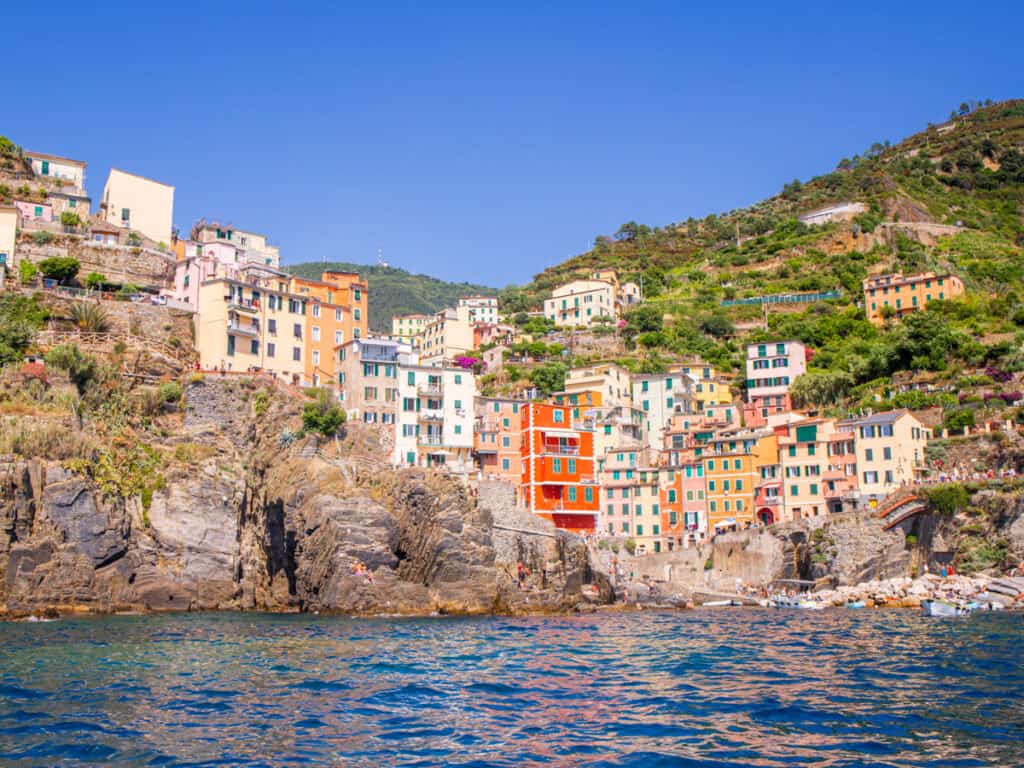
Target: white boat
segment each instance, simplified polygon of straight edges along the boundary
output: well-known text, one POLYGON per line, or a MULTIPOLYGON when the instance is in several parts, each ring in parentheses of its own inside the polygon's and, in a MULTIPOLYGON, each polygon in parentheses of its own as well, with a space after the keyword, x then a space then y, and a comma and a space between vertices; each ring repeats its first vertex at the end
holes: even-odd
POLYGON ((961 606, 954 603, 937 600, 923 600, 921 604, 922 613, 927 616, 936 617, 955 617, 971 614, 970 608, 961 606))

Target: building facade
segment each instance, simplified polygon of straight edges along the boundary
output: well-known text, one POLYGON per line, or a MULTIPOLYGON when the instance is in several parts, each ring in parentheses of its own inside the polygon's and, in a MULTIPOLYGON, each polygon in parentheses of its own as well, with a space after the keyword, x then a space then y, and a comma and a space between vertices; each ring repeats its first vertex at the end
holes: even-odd
POLYGON ((476 420, 474 439, 474 451, 482 474, 504 480, 518 487, 522 479, 522 433, 520 411, 526 404, 522 401, 505 398, 491 398, 477 397, 475 402, 476 420))
POLYGON ((117 169, 111 169, 104 189, 101 207, 102 217, 110 224, 129 230, 139 232, 155 242, 171 243, 173 224, 174 187, 163 183, 117 169))
POLYGON ((521 504, 531 512, 552 521, 559 528, 583 532, 593 532, 596 528, 599 503, 599 488, 595 481, 595 466, 593 448, 593 432, 573 425, 569 407, 532 402, 520 410, 522 422, 522 477, 520 492, 521 504))
POLYGON ((401 466, 443 467, 452 471, 466 473, 473 469, 472 453, 474 447, 475 395, 475 377, 471 371, 456 368, 416 365, 404 365, 398 369, 398 405, 393 462, 401 466))
POLYGON ((876 324, 883 324, 888 317, 901 317, 927 307, 929 301, 950 299, 964 294, 964 285, 959 277, 950 274, 936 275, 933 271, 904 276, 901 272, 866 278, 863 282, 864 300, 867 319, 876 324))
POLYGON ((371 424, 396 425, 399 405, 399 391, 398 382, 400 367, 415 364, 416 359, 409 346, 403 343, 384 339, 350 339, 336 348, 336 383, 339 396, 349 419, 371 424))
POLYGON ((807 355, 805 346, 800 341, 778 341, 748 344, 746 351, 746 372, 747 398, 744 410, 744 422, 749 428, 766 425, 770 416, 784 413, 793 410, 789 390, 793 381, 807 370, 807 355))

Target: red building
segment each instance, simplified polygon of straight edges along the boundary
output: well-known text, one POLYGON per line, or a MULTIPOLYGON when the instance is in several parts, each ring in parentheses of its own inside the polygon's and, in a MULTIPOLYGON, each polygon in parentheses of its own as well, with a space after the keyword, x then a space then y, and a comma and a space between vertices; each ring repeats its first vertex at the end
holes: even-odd
POLYGON ((570 407, 536 403, 531 403, 521 408, 522 462, 521 498, 524 506, 535 514, 552 521, 559 528, 581 532, 595 531, 599 500, 598 486, 595 481, 594 432, 573 426, 570 407))

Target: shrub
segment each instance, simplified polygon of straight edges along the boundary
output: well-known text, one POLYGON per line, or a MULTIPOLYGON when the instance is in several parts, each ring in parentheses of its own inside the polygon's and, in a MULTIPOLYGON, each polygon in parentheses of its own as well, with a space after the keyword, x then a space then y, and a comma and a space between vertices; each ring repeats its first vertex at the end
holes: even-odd
POLYGON ((964 408, 945 412, 943 422, 945 427, 950 430, 961 430, 966 427, 970 427, 975 425, 975 417, 972 410, 964 408))
POLYGON ((105 276, 101 273, 95 271, 88 274, 85 279, 85 284, 87 288, 99 290, 106 284, 107 280, 105 276))
POLYGON ((307 432, 316 432, 328 437, 333 436, 345 421, 346 417, 345 412, 340 407, 333 403, 328 392, 321 390, 314 402, 308 402, 304 404, 302 417, 303 421, 303 430, 307 432))
POLYGON ((636 543, 634 539, 630 538, 623 543, 623 545, 626 551, 631 555, 635 554, 636 548, 636 543))
POLYGON ((947 484, 928 489, 925 493, 932 507, 941 514, 952 515, 969 504, 969 495, 967 489, 961 484, 947 484))
POLYGON ((270 402, 270 398, 269 393, 265 390, 260 390, 253 396, 253 406, 254 412, 257 417, 261 417, 266 413, 269 408, 270 402))
POLYGON ((162 401, 166 403, 176 403, 181 400, 183 392, 182 388, 178 382, 168 382, 161 385, 159 390, 162 401))
POLYGON ((79 227, 82 225, 82 221, 80 217, 76 212, 70 211, 65 211, 61 213, 60 220, 61 224, 68 227, 79 227))
POLYGON ((72 257, 53 257, 42 260, 39 264, 39 269, 45 277, 55 280, 62 283, 72 279, 76 276, 80 268, 80 262, 76 259, 72 257))
POLYGON ((53 347, 45 356, 46 363, 58 369, 65 370, 81 396, 91 383, 98 379, 100 372, 97 360, 92 356, 82 352, 76 344, 67 343, 53 347))
POLYGON ((26 260, 19 261, 19 277, 22 283, 28 283, 35 279, 38 273, 38 269, 34 263, 26 260))
POLYGON ((55 237, 52 233, 45 231, 34 232, 32 236, 33 242, 38 245, 45 245, 53 241, 55 237))

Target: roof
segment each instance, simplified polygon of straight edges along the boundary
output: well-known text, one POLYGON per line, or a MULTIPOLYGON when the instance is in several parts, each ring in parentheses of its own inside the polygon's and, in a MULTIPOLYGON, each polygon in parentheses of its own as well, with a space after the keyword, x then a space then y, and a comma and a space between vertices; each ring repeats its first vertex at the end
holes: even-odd
POLYGON ((18 213, 18 209, 14 206, 0 205, 0 211, 5 212, 9 212, 18 213))
POLYGON ((92 232, 119 234, 122 229, 101 219, 102 220, 96 221, 89 226, 89 231, 92 232))
POLYGON ((86 164, 84 161, 80 161, 60 156, 44 153, 28 151, 26 150, 23 154, 28 157, 56 161, 85 168, 86 164))
POLYGON ((846 425, 856 425, 860 426, 878 424, 888 424, 893 423, 905 415, 911 415, 907 409, 897 410, 873 414, 868 416, 844 420, 840 423, 846 425))
POLYGON ((130 176, 163 186, 173 190, 176 188, 172 185, 161 182, 154 179, 120 169, 116 168, 111 168, 108 177, 108 184, 110 176, 115 172, 125 175, 130 176))

